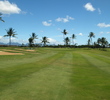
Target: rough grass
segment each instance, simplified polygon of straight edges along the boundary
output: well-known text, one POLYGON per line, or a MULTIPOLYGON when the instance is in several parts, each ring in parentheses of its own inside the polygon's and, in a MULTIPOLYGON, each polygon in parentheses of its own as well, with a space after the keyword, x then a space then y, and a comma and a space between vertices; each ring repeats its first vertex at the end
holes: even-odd
MULTIPOLYGON (((109 50, 105 51, 102 51, 90 49, 91 50, 83 49, 77 49, 59 48, 55 49, 51 48, 38 48, 36 49, 35 50, 36 54, 30 53, 25 53, 25 55, 20 55, 0 56, 0 100, 109 100, 110 98, 110 94, 109 96, 110 90, 110 57, 109 50)), ((15 48, 7 48, 13 50, 17 49, 15 48)), ((25 50, 21 50, 25 52, 26 48, 21 48, 25 50)))

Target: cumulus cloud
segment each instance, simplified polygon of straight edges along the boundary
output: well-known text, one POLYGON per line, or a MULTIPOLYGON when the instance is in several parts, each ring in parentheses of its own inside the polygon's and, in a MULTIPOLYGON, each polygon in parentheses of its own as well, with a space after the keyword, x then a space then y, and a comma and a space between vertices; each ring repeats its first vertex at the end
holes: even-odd
POLYGON ((0 40, 2 37, 3 36, 0 36, 0 40))
POLYGON ((51 45, 52 44, 58 45, 56 44, 62 44, 62 43, 57 41, 57 40, 50 38, 48 38, 48 39, 51 45))
POLYGON ((41 23, 45 26, 51 26, 52 24, 52 22, 51 24, 49 20, 49 22, 45 21, 44 21, 41 23))
POLYGON ((95 11, 95 9, 91 3, 87 3, 85 6, 84 4, 84 8, 89 11, 95 11))
POLYGON ((100 23, 98 24, 97 25, 97 26, 103 28, 110 27, 110 24, 100 23))
POLYGON ((62 18, 60 17, 55 20, 58 22, 64 22, 65 23, 71 21, 69 20, 73 20, 75 19, 67 15, 65 18, 62 18))
POLYGON ((16 4, 12 3, 8 2, 10 1, 5 0, 4 1, 0 1, 0 12, 4 14, 15 14, 13 13, 19 14, 21 11, 20 7, 19 9, 18 6, 16 4))
POLYGON ((48 38, 49 42, 53 42, 52 43, 57 41, 51 38, 48 38))
POLYGON ((78 35, 83 36, 83 33, 79 33, 78 35))
POLYGON ((5 38, 2 36, 0 36, 0 42, 5 43, 9 43, 9 39, 5 38))

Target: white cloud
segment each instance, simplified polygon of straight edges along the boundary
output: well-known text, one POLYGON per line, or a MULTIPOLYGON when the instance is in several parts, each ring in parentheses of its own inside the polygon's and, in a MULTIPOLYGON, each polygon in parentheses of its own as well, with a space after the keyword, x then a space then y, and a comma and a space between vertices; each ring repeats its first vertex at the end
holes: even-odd
POLYGON ((2 36, 0 36, 0 39, 2 39, 2 36))
POLYGON ((107 32, 107 34, 110 34, 110 32, 107 32))
POLYGON ((83 36, 83 33, 79 33, 78 35, 83 36))
POLYGON ((88 4, 84 5, 85 9, 89 11, 95 11, 95 9, 92 5, 91 3, 86 3, 88 4))
POLYGON ((0 36, 0 42, 5 43, 9 43, 9 39, 5 38, 2 36, 0 36))
POLYGON ((21 9, 17 7, 17 5, 13 3, 8 2, 10 1, 5 0, 4 1, 0 1, 0 12, 4 14, 15 14, 13 13, 19 14, 21 11, 21 9))
POLYGON ((62 43, 57 41, 57 40, 50 38, 48 38, 48 39, 51 45, 52 44, 57 44, 55 45, 60 44, 62 43))
POLYGON ((105 27, 110 27, 110 24, 100 23, 98 24, 97 25, 97 26, 102 28, 105 27))
POLYGON ((69 20, 73 20, 75 19, 67 15, 66 18, 62 18, 60 17, 55 20, 58 22, 64 22, 65 23, 71 21, 69 20))
POLYGON ((52 43, 57 41, 51 38, 48 38, 49 42, 53 42, 52 43))
POLYGON ((101 14, 101 11, 99 7, 98 10, 99 14, 101 14))
MULTIPOLYGON (((14 38, 12 36, 11 41, 11 42, 16 43, 20 43, 20 44, 24 43, 24 44, 28 43, 28 40, 25 40, 14 38)), ((7 37, 0 36, 0 42, 8 44, 6 43, 9 43, 9 38, 7 37)))
POLYGON ((45 26, 51 26, 52 24, 52 23, 45 21, 44 21, 41 23, 45 26))

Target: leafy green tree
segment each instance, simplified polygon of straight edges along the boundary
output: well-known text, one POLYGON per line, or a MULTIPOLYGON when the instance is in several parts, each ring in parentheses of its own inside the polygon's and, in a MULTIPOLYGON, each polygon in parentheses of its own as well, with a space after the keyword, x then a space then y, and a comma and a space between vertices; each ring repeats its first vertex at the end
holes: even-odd
POLYGON ((98 38, 97 41, 97 42, 99 46, 101 42, 101 38, 98 38))
POLYGON ((42 42, 44 45, 45 47, 47 42, 48 43, 49 43, 49 39, 45 36, 43 37, 42 38, 42 42))
POLYGON ((65 44, 68 45, 69 45, 70 41, 70 38, 68 37, 67 36, 64 40, 65 44))
POLYGON ((90 37, 90 40, 92 46, 92 38, 95 38, 95 34, 92 32, 90 32, 88 37, 90 37))
POLYGON ((14 33, 16 33, 13 28, 9 28, 7 31, 6 29, 7 35, 4 35, 4 37, 9 37, 9 45, 11 45, 11 37, 17 37, 14 35, 18 35, 14 33))
POLYGON ((103 48, 106 48, 104 47, 108 45, 108 42, 105 37, 102 37, 101 40, 101 44, 103 48))
POLYGON ((110 44, 108 44, 108 45, 110 49, 110 44))
POLYGON ((5 22, 2 18, 1 16, 3 15, 0 13, 0 21, 5 22))
POLYGON ((110 49, 110 44, 108 44, 108 45, 110 49))

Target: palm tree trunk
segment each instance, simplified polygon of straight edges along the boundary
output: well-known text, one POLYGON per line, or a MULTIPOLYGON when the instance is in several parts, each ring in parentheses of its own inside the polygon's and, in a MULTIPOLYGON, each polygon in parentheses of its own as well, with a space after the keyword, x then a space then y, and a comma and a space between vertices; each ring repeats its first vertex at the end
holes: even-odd
POLYGON ((11 46, 11 36, 9 36, 9 46, 11 46))
POLYGON ((74 46, 74 39, 72 39, 73 44, 74 46))
POLYGON ((46 46, 46 42, 44 42, 44 48, 46 46))
MULTIPOLYGON (((63 39, 65 40, 64 33, 63 35, 63 39)), ((65 41, 64 44, 65 46, 65 41)))

